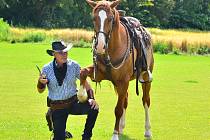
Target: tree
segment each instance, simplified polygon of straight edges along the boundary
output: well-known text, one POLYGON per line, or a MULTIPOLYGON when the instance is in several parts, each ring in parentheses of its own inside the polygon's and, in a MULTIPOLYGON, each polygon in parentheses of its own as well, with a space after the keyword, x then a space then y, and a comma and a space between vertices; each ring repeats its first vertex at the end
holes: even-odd
MULTIPOLYGON (((69 27, 70 28, 88 28, 92 27, 91 13, 91 9, 85 1, 86 0, 0 0, 0 17, 3 17, 10 24, 17 26, 30 26, 35 27, 54 28, 58 27, 63 28, 69 27)), ((210 0, 194 0, 192 3, 192 0, 121 0, 121 2, 116 9, 121 9, 126 11, 126 15, 135 17, 140 20, 143 25, 147 27, 178 28, 194 28, 204 30, 210 30, 210 0)))
POLYGON ((171 11, 172 11, 175 5, 175 0, 154 0, 154 6, 150 7, 151 12, 152 16, 153 14, 155 18, 161 27, 166 27, 168 25, 170 14, 171 16, 171 11))
POLYGON ((129 16, 135 17, 135 18, 139 19, 144 26, 156 26, 156 23, 153 22, 154 17, 149 10, 150 9, 148 8, 153 6, 153 0, 122 0, 119 6, 118 5, 118 9, 121 9, 126 11, 126 15, 129 16))
POLYGON ((210 28, 210 9, 209 0, 194 0, 194 2, 193 2, 190 0, 176 0, 175 8, 174 8, 172 13, 170 19, 169 27, 182 28, 194 28, 204 30, 209 30, 210 28))

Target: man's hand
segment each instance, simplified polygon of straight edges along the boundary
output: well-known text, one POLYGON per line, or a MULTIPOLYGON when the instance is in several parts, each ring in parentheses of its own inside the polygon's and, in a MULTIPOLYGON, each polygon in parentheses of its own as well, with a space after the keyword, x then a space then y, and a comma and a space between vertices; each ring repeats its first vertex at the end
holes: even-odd
POLYGON ((94 99, 89 99, 88 101, 91 106, 91 109, 98 110, 99 109, 99 105, 97 103, 94 99))
POLYGON ((46 75, 42 74, 41 74, 38 80, 37 87, 38 92, 41 93, 45 90, 46 85, 48 82, 47 78, 46 80, 46 75))
POLYGON ((41 74, 39 78, 39 82, 44 85, 46 85, 48 82, 47 78, 46 80, 46 75, 42 74, 41 74))

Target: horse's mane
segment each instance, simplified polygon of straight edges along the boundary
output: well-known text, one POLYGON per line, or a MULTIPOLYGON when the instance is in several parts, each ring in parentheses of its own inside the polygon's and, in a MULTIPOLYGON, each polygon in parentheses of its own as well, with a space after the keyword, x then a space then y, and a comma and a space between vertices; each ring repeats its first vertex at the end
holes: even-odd
POLYGON ((106 1, 102 1, 98 2, 96 6, 95 6, 93 10, 94 12, 98 9, 102 9, 108 12, 110 12, 110 8, 111 9, 108 2, 106 1))

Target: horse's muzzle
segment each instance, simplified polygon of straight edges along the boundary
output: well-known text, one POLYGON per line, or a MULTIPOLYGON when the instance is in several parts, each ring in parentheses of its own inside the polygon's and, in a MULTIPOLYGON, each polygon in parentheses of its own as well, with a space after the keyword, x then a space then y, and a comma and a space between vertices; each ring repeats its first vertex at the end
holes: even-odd
POLYGON ((105 47, 103 46, 106 46, 102 43, 98 43, 96 46, 96 53, 99 55, 104 55, 105 53, 105 47))

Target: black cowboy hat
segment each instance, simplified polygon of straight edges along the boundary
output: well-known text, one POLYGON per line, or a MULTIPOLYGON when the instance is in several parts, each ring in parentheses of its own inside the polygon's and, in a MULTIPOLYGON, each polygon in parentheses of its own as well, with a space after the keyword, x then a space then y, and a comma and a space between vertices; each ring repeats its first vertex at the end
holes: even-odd
POLYGON ((52 50, 46 50, 47 53, 51 56, 53 56, 53 53, 56 52, 65 52, 69 51, 72 47, 72 44, 71 43, 67 44, 65 42, 61 41, 55 41, 53 42, 52 43, 52 50))

